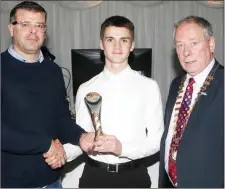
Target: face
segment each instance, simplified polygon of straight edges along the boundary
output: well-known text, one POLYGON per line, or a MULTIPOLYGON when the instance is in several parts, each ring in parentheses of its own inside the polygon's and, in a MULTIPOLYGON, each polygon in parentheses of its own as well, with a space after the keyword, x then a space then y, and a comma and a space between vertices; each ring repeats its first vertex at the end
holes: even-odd
POLYGON ((127 65, 128 63, 128 58, 131 51, 133 51, 134 47, 134 43, 130 32, 127 28, 123 27, 117 27, 111 26, 106 28, 104 33, 104 37, 100 42, 100 47, 103 51, 104 50, 105 57, 106 59, 105 60, 106 66, 109 65, 115 64, 119 65, 127 65))
POLYGON ((208 65, 212 59, 215 48, 215 41, 213 37, 210 37, 210 39, 205 39, 204 32, 203 28, 194 23, 183 23, 176 29, 175 36, 176 49, 179 60, 183 69, 192 76, 194 76, 198 74, 204 70, 208 65))
MULTIPOLYGON (((33 26, 29 29, 24 30, 26 29, 21 30, 21 25, 19 24, 14 25, 10 24, 8 26, 11 37, 13 37, 13 46, 15 51, 22 55, 31 54, 35 54, 39 53, 39 51, 44 42, 45 36, 45 32, 36 31, 38 30, 33 26)), ((23 21, 41 24, 45 24, 45 14, 43 13, 34 12, 26 10, 20 9, 16 11, 15 20, 16 21, 18 22, 23 21)))

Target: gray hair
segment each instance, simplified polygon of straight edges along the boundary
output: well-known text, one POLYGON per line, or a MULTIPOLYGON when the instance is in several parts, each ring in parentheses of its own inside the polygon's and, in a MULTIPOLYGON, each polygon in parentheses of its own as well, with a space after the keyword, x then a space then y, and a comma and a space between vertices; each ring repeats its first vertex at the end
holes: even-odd
POLYGON ((176 23, 175 22, 174 29, 173 37, 175 40, 175 33, 178 27, 184 23, 194 23, 201 27, 202 28, 203 28, 204 33, 203 33, 206 40, 207 40, 214 35, 213 34, 213 33, 211 24, 205 19, 201 17, 195 16, 189 16, 187 17, 186 17, 176 23))

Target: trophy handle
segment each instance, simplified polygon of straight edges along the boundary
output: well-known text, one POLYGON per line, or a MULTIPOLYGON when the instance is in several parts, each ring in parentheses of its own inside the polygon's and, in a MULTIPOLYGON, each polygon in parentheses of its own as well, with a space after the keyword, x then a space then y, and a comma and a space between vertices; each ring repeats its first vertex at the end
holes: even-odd
POLYGON ((95 136, 94 140, 96 140, 96 136, 97 137, 103 134, 102 131, 102 129, 100 119, 100 115, 94 112, 91 112, 91 115, 92 121, 94 125, 95 132, 95 136))

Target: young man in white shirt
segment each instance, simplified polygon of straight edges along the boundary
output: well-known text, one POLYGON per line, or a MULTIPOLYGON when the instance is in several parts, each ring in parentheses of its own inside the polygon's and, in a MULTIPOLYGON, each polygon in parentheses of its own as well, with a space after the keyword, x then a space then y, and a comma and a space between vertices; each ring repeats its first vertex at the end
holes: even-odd
MULTIPOLYGON (((105 66, 102 72, 80 86, 77 93, 76 100, 76 122, 83 127, 87 131, 94 131, 90 114, 84 100, 85 96, 90 92, 97 92, 102 96, 101 115, 101 120, 103 135, 98 137, 93 149, 98 155, 89 154, 79 183, 79 187, 84 188, 88 188, 93 187, 97 188, 132 187, 138 188, 143 187, 147 188, 151 187, 151 181, 148 174, 147 167, 142 163, 141 159, 154 154, 159 151, 160 140, 163 132, 163 118, 161 96, 158 84, 154 80, 141 75, 137 72, 131 69, 128 63, 128 58, 135 45, 134 40, 134 26, 132 22, 126 18, 121 16, 112 16, 104 21, 101 27, 100 38, 100 48, 104 51, 105 59, 105 66)), ((64 145, 68 157, 72 153, 68 144, 64 145)))

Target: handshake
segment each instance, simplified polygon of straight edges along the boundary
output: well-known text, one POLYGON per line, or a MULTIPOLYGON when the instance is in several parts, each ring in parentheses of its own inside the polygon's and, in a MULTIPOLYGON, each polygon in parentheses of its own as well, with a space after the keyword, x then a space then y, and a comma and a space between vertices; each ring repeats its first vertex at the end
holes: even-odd
MULTIPOLYGON (((95 140, 95 134, 94 132, 91 132, 87 133, 83 133, 79 140, 79 145, 81 149, 85 152, 89 154, 94 154, 98 153, 102 154, 106 153, 110 153, 114 155, 120 155, 122 151, 122 146, 120 142, 115 136, 109 135, 104 135, 98 136, 95 140)), ((63 166, 66 162, 67 157, 63 146, 60 141, 57 139, 51 141, 51 145, 49 150, 47 151, 49 152, 44 153, 43 156, 45 158, 45 162, 53 169, 59 168, 63 166)))

